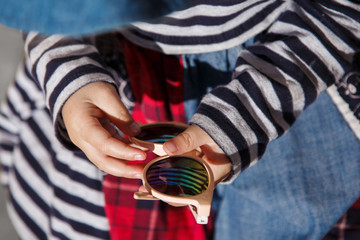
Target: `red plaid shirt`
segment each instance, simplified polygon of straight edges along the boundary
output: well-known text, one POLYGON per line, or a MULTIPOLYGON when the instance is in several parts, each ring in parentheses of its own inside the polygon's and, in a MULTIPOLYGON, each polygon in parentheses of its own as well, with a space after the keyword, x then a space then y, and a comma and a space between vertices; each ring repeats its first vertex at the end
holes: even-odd
MULTIPOLYGON (((133 195, 138 189, 141 184, 141 180, 137 180, 115 177, 108 174, 103 181, 103 190, 105 197, 105 209, 110 225, 110 235, 112 239, 167 239, 171 240, 198 239, 210 239, 212 231, 211 217, 208 225, 198 225, 188 207, 173 207, 161 201, 150 201, 134 200, 133 195)), ((183 68, 177 56, 169 56, 149 50, 141 48, 124 40, 124 52, 129 76, 136 101, 133 113, 134 120, 144 123, 167 121, 172 121, 185 122, 185 116, 183 100, 183 68)), ((154 154, 149 153, 148 160, 154 158, 154 154)))

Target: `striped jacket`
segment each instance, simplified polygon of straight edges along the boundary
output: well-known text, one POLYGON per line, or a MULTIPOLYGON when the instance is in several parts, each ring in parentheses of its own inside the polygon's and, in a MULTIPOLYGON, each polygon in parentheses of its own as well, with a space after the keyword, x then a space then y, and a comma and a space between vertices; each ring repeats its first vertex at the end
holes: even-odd
MULTIPOLYGON (((233 164, 231 179, 248 167, 257 162, 264 152, 268 143, 285 133, 307 106, 314 102, 321 91, 328 89, 336 102, 344 103, 335 86, 342 86, 344 77, 354 67, 354 60, 360 48, 360 6, 356 1, 298 0, 291 1, 275 0, 250 0, 246 1, 224 0, 198 0, 186 9, 153 21, 137 23, 114 32, 114 36, 120 35, 141 46, 168 54, 202 53, 226 49, 242 44, 251 37, 259 36, 257 43, 240 52, 231 83, 219 86, 204 97, 190 123, 198 125, 207 132, 224 151, 233 164)), ((11 188, 21 190, 12 198, 14 218, 26 236, 44 236, 50 233, 54 236, 81 239, 87 234, 91 234, 94 239, 107 237, 108 228, 102 207, 104 203, 101 193, 102 173, 84 159, 80 152, 68 153, 63 147, 72 148, 61 118, 61 109, 65 101, 82 86, 95 81, 105 81, 117 85, 124 103, 131 109, 132 100, 127 89, 127 82, 122 72, 111 64, 111 50, 98 47, 99 40, 96 36, 85 39, 68 37, 60 35, 44 36, 31 31, 25 38, 25 66, 19 69, 16 84, 9 90, 7 103, 3 105, 0 121, 1 133, 1 155, 3 170, 2 181, 7 185, 12 177, 17 179, 11 188), (42 224, 45 220, 44 212, 53 212, 52 224, 42 224), (57 140, 49 129, 50 124, 54 125, 57 140), (25 141, 36 132, 39 136, 32 141, 25 141), (76 227, 70 231, 66 222, 70 222, 76 227), (40 162, 44 156, 54 162, 40 162), (28 199, 30 195, 38 200, 33 202, 28 199), (24 160, 25 153, 33 157, 24 160), (26 119, 26 126, 20 123, 26 119), (34 145, 43 147, 34 149, 34 145), (14 146, 20 147, 16 152, 14 146)), ((344 115, 355 132, 360 133, 359 114, 355 115, 350 107, 351 111, 345 111, 344 115)))
MULTIPOLYGON (((341 80, 351 67, 355 53, 359 52, 360 28, 359 6, 350 2, 342 1, 223 1, 219 2, 209 0, 151 23, 135 23, 132 27, 120 30, 122 35, 137 44, 169 54, 200 53, 226 49, 242 43, 248 39, 266 30, 266 34, 255 44, 240 53, 238 59, 232 82, 225 86, 218 87, 205 97, 190 122, 198 125, 210 135, 229 157, 233 164, 233 173, 237 174, 258 160, 265 150, 268 143, 284 133, 307 106, 313 102, 321 91, 341 80)), ((37 78, 46 96, 46 102, 56 123, 61 107, 68 97, 80 87, 92 81, 101 81, 115 82, 113 77, 96 54, 97 50, 92 45, 85 45, 77 40, 69 40, 57 35, 46 38, 30 33, 26 40, 27 55, 32 72, 37 78)))

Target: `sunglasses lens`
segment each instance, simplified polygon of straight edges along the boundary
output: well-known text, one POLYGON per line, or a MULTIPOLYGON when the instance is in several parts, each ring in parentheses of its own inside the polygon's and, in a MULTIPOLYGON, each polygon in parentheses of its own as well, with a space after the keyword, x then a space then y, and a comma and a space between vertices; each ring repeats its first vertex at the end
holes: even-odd
POLYGON ((192 196, 197 195, 203 192, 207 189, 208 185, 208 174, 204 166, 199 162, 191 158, 182 156, 173 156, 162 160, 155 163, 149 167, 146 174, 147 180, 151 187, 160 192, 168 195, 175 196, 192 196))
POLYGON ((159 124, 155 126, 149 126, 143 127, 141 133, 135 137, 138 139, 144 141, 156 143, 163 143, 167 141, 176 136, 185 130, 185 128, 169 125, 159 125, 159 124))

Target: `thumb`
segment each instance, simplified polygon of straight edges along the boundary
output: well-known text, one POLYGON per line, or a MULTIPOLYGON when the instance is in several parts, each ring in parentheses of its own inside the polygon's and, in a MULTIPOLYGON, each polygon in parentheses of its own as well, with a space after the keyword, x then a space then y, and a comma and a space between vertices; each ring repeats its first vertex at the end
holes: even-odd
POLYGON ((179 155, 184 153, 189 152, 207 143, 210 137, 199 127, 195 125, 191 125, 191 126, 177 136, 166 142, 163 147, 165 151, 168 155, 179 155))
POLYGON ((102 87, 101 95, 100 93, 94 96, 97 107, 99 107, 110 120, 118 128, 126 135, 131 136, 137 135, 140 131, 140 127, 134 120, 122 102, 116 90, 112 85, 105 83, 102 87))

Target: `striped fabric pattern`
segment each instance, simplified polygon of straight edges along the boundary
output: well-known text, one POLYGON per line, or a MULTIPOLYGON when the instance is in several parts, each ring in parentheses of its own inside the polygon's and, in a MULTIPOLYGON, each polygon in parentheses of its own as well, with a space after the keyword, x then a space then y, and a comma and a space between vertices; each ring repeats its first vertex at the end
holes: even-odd
POLYGON ((198 125, 211 135, 218 144, 230 158, 233 164, 235 176, 248 167, 257 162, 264 152, 268 143, 283 134, 307 106, 313 102, 320 92, 341 79, 351 66, 352 58, 360 46, 360 6, 341 1, 341 4, 333 1, 293 1, 287 3, 287 8, 269 28, 266 35, 257 43, 240 52, 234 75, 234 80, 228 85, 219 87, 206 96, 201 103, 191 122, 198 125))
MULTIPOLYGON (((232 80, 227 86, 220 86, 205 96, 191 122, 201 127, 213 138, 229 157, 234 165, 231 179, 248 167, 256 163, 264 152, 268 143, 285 133, 305 108, 315 100, 319 93, 340 80, 349 68, 354 54, 360 50, 360 6, 353 1, 301 0, 296 1, 268 0, 251 0, 247 1, 231 0, 197 0, 188 8, 150 23, 136 23, 126 29, 122 29, 117 32, 137 45, 169 54, 202 53, 226 49, 241 44, 256 34, 262 36, 257 43, 240 53, 232 80)), ((96 47, 83 39, 73 39, 58 35, 44 36, 31 32, 25 38, 25 64, 19 68, 15 84, 9 89, 7 101, 2 104, 0 119, 0 154, 3 170, 2 181, 11 191, 10 213, 20 235, 24 239, 77 239, 108 239, 108 223, 104 213, 104 202, 101 186, 103 173, 91 164, 70 142, 61 119, 61 108, 68 97, 86 84, 96 81, 104 81, 116 85, 120 90, 127 89, 126 83, 115 69, 110 68, 96 47)), ((131 109, 132 97, 126 93, 121 95, 131 109)), ((360 126, 354 129, 360 131, 360 126)))
POLYGON ((101 193, 103 174, 78 151, 72 152, 68 151, 58 142, 53 133, 53 125, 51 117, 45 105, 43 94, 38 85, 32 78, 27 68, 22 66, 18 70, 16 82, 8 91, 8 101, 2 105, 2 110, 0 118, 1 132, 0 136, 1 148, 0 154, 3 170, 2 181, 9 189, 11 196, 9 207, 10 216, 21 239, 108 239, 108 222, 103 208, 104 204, 104 198, 101 193))
POLYGON ((135 23, 132 28, 125 29, 121 30, 122 34, 130 40, 142 46, 170 54, 199 53, 216 51, 230 48, 239 45, 267 28, 283 11, 286 6, 285 1, 281 0, 252 0, 248 1, 230 0, 221 1, 209 0, 203 1, 194 1, 194 6, 185 10, 174 13, 155 22, 147 23, 135 23))

